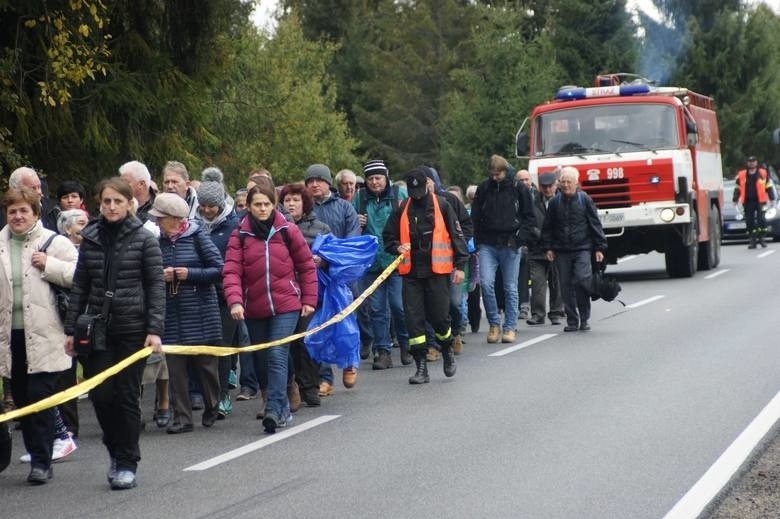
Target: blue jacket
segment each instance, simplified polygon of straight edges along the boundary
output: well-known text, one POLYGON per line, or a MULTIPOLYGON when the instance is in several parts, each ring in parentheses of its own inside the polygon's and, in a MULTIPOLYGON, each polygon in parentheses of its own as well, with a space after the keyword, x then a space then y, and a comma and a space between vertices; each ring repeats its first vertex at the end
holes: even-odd
POLYGON ((321 202, 315 200, 315 205, 313 210, 317 218, 328 226, 331 232, 335 237, 340 238, 359 236, 361 231, 356 211, 350 203, 332 193, 327 199, 321 202))
POLYGON ((217 247, 222 258, 224 258, 230 236, 232 232, 238 225, 240 218, 231 207, 226 207, 225 210, 212 221, 208 222, 200 218, 197 223, 201 225, 217 247))
POLYGON ((187 279, 166 284, 166 304, 165 327, 163 338, 163 344, 199 345, 204 344, 220 344, 222 340, 221 320, 215 284, 221 280, 223 260, 217 247, 202 227, 200 222, 190 220, 188 229, 173 242, 166 236, 161 236, 159 241, 162 252, 163 268, 172 267, 188 267, 187 279))

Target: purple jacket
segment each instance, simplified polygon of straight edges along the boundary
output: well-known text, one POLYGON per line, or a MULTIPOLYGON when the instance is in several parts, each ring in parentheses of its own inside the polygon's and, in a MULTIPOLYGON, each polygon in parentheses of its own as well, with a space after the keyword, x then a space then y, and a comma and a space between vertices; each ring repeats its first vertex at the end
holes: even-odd
POLYGON ((243 218, 229 239, 223 270, 223 288, 228 307, 238 303, 244 306, 246 318, 262 319, 289 312, 300 310, 303 303, 316 308, 318 289, 316 271, 311 252, 297 226, 288 222, 280 212, 276 211, 272 228, 267 241, 258 238, 253 234, 247 217, 243 218))

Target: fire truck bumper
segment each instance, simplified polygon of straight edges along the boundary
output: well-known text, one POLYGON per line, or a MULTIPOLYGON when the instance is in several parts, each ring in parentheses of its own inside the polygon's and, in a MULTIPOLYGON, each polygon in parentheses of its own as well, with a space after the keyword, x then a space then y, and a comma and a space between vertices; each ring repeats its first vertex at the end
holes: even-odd
POLYGON ((691 222, 690 205, 671 202, 667 203, 659 202, 653 202, 632 207, 601 210, 598 211, 600 220, 604 229, 618 229, 630 227, 684 224, 691 222))

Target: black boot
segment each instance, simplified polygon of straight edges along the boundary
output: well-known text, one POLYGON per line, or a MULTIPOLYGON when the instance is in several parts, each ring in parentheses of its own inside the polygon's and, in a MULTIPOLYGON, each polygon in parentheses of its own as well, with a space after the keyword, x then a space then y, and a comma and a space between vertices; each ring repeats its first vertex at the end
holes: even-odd
POLYGON ((749 242, 748 249, 755 249, 757 241, 755 233, 751 233, 749 240, 749 242))
POLYGON ((446 377, 452 377, 456 374, 457 367, 455 363, 455 359, 454 352, 452 346, 452 341, 448 345, 441 345, 441 352, 443 360, 443 370, 446 377))
POLYGON ((402 365, 408 365, 413 362, 413 358, 410 353, 408 344, 403 344, 403 342, 400 346, 400 354, 402 365))
POLYGON ((758 243, 762 248, 766 248, 768 246, 767 245, 764 239, 764 232, 762 231, 760 231, 758 235, 758 243))
POLYGON ((417 368, 416 373, 408 379, 410 384, 420 384, 429 383, 430 380, 427 368, 426 349, 414 349, 412 352, 417 368))

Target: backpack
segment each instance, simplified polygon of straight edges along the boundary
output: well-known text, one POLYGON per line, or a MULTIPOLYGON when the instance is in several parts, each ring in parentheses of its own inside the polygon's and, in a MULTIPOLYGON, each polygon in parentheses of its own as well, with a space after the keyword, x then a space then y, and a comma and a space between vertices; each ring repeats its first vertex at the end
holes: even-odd
MULTIPOLYGON (((51 289, 54 296, 56 310, 62 322, 64 323, 67 312, 70 305, 70 291, 53 283, 49 283, 51 289)), ((44 243, 39 249, 39 252, 46 252, 53 240, 60 235, 53 233, 44 243)))

